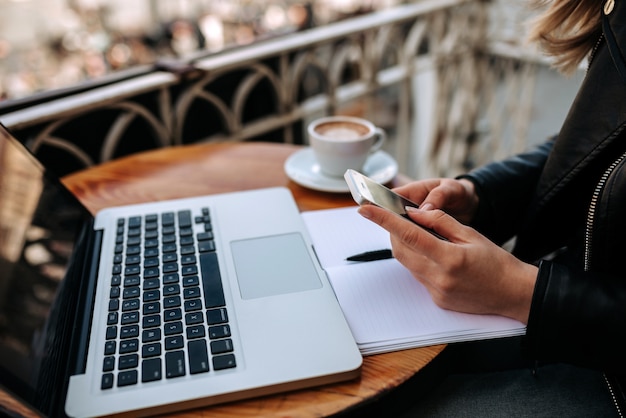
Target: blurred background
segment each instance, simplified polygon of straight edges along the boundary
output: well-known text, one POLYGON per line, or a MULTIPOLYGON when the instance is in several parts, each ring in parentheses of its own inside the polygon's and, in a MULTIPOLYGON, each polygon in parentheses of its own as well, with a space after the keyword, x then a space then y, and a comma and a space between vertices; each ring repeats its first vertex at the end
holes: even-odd
POLYGON ((239 0, 0 0, 0 119, 32 144, 31 148, 51 164, 60 159, 73 170, 150 147, 209 140, 273 140, 296 143, 306 142, 302 127, 311 119, 329 113, 345 113, 369 118, 390 132, 388 150, 399 160, 401 169, 410 176, 453 175, 487 161, 521 151, 557 132, 584 75, 584 68, 568 79, 550 68, 549 61, 524 41, 527 21, 534 13, 523 0, 501 0, 239 0), (128 118, 135 118, 136 129, 115 128, 114 119, 133 128, 118 115, 108 117, 112 104, 100 101, 103 85, 111 85, 112 93, 128 118), (424 11, 405 21, 396 11, 424 3, 424 11), (83 127, 99 126, 102 139, 86 142, 83 127), (205 76, 202 94, 189 75, 195 69, 205 76), (415 55, 408 49, 419 33, 423 38, 415 55), (154 97, 144 98, 147 82, 153 83, 154 97), (258 53, 260 45, 270 45, 274 52, 258 53), (160 69, 177 76, 176 81, 159 74, 160 69), (155 138, 138 145, 148 132, 155 138), (332 31, 343 31, 347 37, 337 38, 332 31), (122 81, 135 77, 133 87, 122 81), (353 20, 352 27, 336 25, 353 20), (136 96, 128 105, 129 90, 136 96), (387 20, 385 10, 397 16, 387 20), (208 124, 206 114, 217 115, 208 124), (371 23, 358 18, 372 16, 371 23), (248 55, 234 56, 239 49, 248 55), (158 122, 144 115, 153 113, 158 122), (81 96, 81 106, 72 101, 81 96), (159 75, 161 82, 149 82, 159 75))
POLYGON ((256 0, 0 0, 0 98, 19 98, 38 91, 64 87, 126 68, 153 63, 158 58, 188 56, 201 51, 213 52, 333 22, 403 3, 397 0, 256 0))
MULTIPOLYGON (((60 88, 127 68, 154 63, 159 58, 188 56, 201 52, 214 52, 253 42, 339 21, 343 19, 391 8, 400 4, 420 1, 383 0, 121 0, 0 0, 0 99, 19 98, 39 91, 60 88)), ((518 42, 525 32, 524 23, 531 13, 524 1, 497 0, 491 2, 492 16, 490 21, 492 36, 518 42)))

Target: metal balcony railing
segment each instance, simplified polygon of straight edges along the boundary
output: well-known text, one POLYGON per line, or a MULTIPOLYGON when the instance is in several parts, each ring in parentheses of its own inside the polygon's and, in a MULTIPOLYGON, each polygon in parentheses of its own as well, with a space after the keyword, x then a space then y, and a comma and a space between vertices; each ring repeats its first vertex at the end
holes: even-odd
POLYGON ((41 98, 30 103, 0 106, 0 120, 22 139, 46 165, 61 175, 138 151, 201 141, 246 141, 261 140, 306 144, 305 125, 314 118, 330 114, 349 114, 367 118, 388 131, 387 149, 398 161, 402 171, 413 177, 453 175, 498 156, 510 154, 527 146, 526 127, 530 118, 531 93, 537 62, 510 53, 511 48, 499 49, 488 39, 490 0, 422 0, 417 2, 205 56, 197 56, 184 60, 164 62, 103 84, 41 98), (505 131, 510 141, 502 141, 505 131))

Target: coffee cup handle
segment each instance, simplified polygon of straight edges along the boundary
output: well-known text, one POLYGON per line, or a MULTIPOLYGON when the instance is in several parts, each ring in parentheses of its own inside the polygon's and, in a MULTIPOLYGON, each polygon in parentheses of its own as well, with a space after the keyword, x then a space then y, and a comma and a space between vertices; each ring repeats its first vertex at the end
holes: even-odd
POLYGON ((377 127, 376 129, 375 127, 375 134, 376 138, 371 148, 370 149, 369 153, 372 154, 378 151, 382 146, 385 142, 387 138, 386 132, 382 129, 377 127))

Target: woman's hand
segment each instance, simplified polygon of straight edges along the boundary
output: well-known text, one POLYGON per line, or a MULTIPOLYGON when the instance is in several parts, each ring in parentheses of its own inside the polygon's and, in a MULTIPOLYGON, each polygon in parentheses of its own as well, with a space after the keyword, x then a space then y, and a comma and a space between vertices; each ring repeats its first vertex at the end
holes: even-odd
POLYGON ((412 223, 396 214, 372 205, 363 205, 359 210, 360 214, 381 226, 391 234, 392 250, 395 258, 409 270, 415 278, 425 286, 437 305, 445 309, 478 314, 499 314, 527 323, 538 267, 520 261, 508 252, 493 243, 473 229, 464 225, 440 210, 430 210, 416 209, 409 211, 409 215, 418 225, 412 223), (417 225, 432 229, 450 241, 443 241, 417 225))
POLYGON ((475 191, 474 184, 468 180, 462 179, 458 180, 454 179, 440 178, 417 181, 394 189, 394 191, 414 202, 418 203, 422 209, 426 210, 435 209, 441 209, 467 225, 472 219, 478 206, 479 201, 475 191))

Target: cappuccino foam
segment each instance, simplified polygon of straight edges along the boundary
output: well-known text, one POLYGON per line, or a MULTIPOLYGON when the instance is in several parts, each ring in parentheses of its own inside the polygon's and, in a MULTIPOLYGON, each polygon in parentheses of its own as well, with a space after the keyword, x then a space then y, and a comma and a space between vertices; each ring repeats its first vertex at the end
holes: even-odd
POLYGON ((315 127, 315 132, 329 139, 344 140, 350 140, 357 139, 371 132, 367 126, 355 123, 343 121, 339 121, 337 122, 331 122, 323 123, 315 127))

